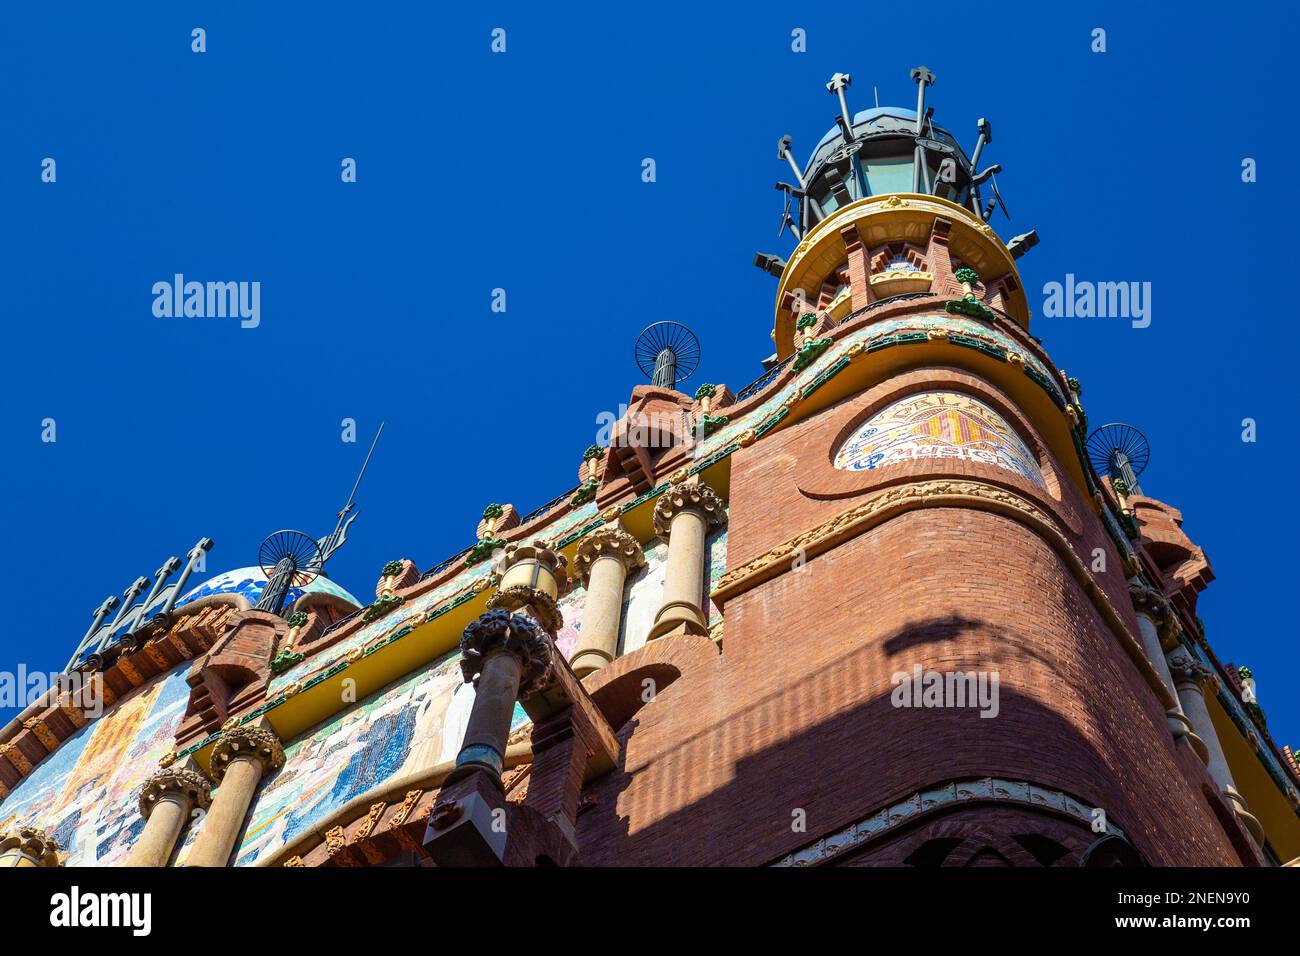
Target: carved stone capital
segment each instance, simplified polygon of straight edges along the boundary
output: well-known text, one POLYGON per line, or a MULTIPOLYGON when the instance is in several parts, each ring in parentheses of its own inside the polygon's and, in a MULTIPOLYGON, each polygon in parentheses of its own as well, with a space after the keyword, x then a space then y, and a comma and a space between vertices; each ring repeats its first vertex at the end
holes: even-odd
POLYGON ((529 543, 520 542, 507 544, 504 548, 494 567, 495 572, 504 577, 511 567, 521 562, 534 560, 550 568, 556 582, 558 595, 563 596, 568 589, 567 558, 553 550, 547 542, 539 539, 529 543))
POLYGON ((499 610, 511 612, 527 609, 546 632, 553 636, 557 634, 563 626, 563 616, 559 609, 556 601, 548 594, 540 589, 523 585, 516 585, 498 591, 487 600, 486 607, 490 610, 499 610))
POLYGON ((211 804, 211 785, 202 775, 191 770, 172 768, 157 772, 146 781, 139 799, 140 814, 147 819, 158 802, 165 797, 176 795, 187 799, 191 808, 197 807, 205 809, 211 804))
POLYGON ((1129 584, 1129 593, 1136 612, 1149 618, 1156 627, 1162 648, 1167 652, 1176 648, 1179 630, 1176 618, 1165 597, 1154 589, 1143 584, 1129 584))
POLYGON ((1194 689, 1201 692, 1210 684, 1213 676, 1211 671, 1207 666, 1184 650, 1171 655, 1168 659, 1168 663, 1171 673, 1176 685, 1179 689, 1194 689))
POLYGON ((628 574, 645 565, 644 553, 638 540, 622 528, 614 525, 608 525, 588 534, 581 541, 574 558, 573 571, 584 588, 588 585, 592 567, 599 557, 617 557, 628 574))
POLYGON ((263 774, 282 767, 285 759, 283 748, 276 735, 266 728, 244 726, 225 730, 213 749, 211 759, 211 777, 219 785, 231 762, 239 757, 253 757, 261 763, 263 774))
POLYGON ((476 682, 489 655, 499 652, 507 652, 515 655, 521 662, 522 668, 519 690, 521 695, 541 689, 549 681, 552 658, 552 644, 538 623, 523 615, 512 614, 502 608, 488 611, 465 627, 461 642, 462 659, 461 668, 466 682, 476 682))
POLYGON ((0 856, 16 852, 31 859, 39 867, 58 867, 64 865, 60 854, 61 848, 55 839, 43 829, 24 827, 16 830, 0 831, 0 856))
POLYGON ((692 511, 700 515, 709 527, 722 524, 725 516, 724 503, 714 490, 701 483, 679 485, 668 490, 659 497, 653 512, 653 524, 656 535, 668 541, 673 518, 683 512, 692 511))

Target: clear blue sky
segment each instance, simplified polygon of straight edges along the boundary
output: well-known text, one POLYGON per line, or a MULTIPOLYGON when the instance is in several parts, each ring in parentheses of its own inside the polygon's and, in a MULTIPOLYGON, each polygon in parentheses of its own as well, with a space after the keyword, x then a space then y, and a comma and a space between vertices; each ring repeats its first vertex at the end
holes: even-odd
POLYGON ((616 410, 639 380, 631 349, 640 328, 665 317, 688 321, 703 341, 701 380, 745 385, 769 352, 774 280, 749 264, 755 250, 788 253, 790 238, 778 239, 776 138, 789 131, 801 158, 832 124, 837 105, 823 85, 837 69, 853 74, 849 105, 915 104, 908 69, 924 62, 936 73, 936 121, 971 146, 977 117, 990 117, 1012 222, 994 219, 1004 237, 1037 226, 1043 243, 1021 262, 1033 310, 1041 313, 1043 283, 1064 277, 1153 283, 1151 328, 1112 319, 1038 319, 1033 326, 1059 365, 1082 379, 1090 421, 1128 420, 1147 432, 1153 453, 1144 488, 1179 508, 1219 575, 1200 605, 1220 657, 1253 666, 1276 740, 1300 744, 1295 627, 1285 599, 1294 593, 1294 344, 1286 250, 1295 213, 1293 87, 1286 29, 1259 6, 1239 17, 1205 5, 1106 4, 1086 13, 1054 4, 898 4, 814 13, 793 4, 602 6, 583 12, 521 4, 479 14, 440 4, 172 3, 9 5, 0 34, 0 167, 7 360, 0 382, 6 512, 0 563, 9 590, 0 661, 57 669, 101 600, 206 534, 217 540, 211 571, 253 564, 261 538, 284 526, 326 534, 379 419, 389 426, 360 496, 353 538, 330 565, 332 577, 364 598, 386 560, 407 555, 426 568, 468 544, 485 503, 506 500, 526 511, 572 486, 601 411, 616 410), (261 281, 261 324, 153 317, 151 286, 179 271, 194 279, 261 281), (359 422, 358 445, 339 441, 344 416, 359 422), (1259 183, 1241 183, 1242 157, 1258 160, 1259 183), (507 29, 507 54, 489 52, 492 28, 507 29), (358 183, 340 182, 342 158, 358 160, 358 183), (1240 441, 1242 418, 1258 419, 1258 443, 1240 441), (1089 52, 1092 28, 1107 29, 1107 53, 1089 52), (42 158, 57 159, 57 184, 40 182, 42 158), (207 53, 191 53, 191 28, 207 29, 207 53), (807 53, 791 52, 791 29, 807 30, 807 53), (642 158, 656 159, 658 182, 641 182, 642 158), (57 444, 40 442, 45 417, 57 420, 57 444), (507 289, 507 313, 489 310, 495 287, 507 289))

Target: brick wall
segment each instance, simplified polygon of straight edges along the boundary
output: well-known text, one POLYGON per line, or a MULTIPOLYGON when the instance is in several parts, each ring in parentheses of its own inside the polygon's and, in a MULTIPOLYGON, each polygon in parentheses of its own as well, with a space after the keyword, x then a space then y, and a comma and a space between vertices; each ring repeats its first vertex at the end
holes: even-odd
MULTIPOLYGON (((578 818, 580 843, 586 864, 762 864, 773 860, 929 786, 964 777, 1003 776, 1058 789, 1105 810, 1152 864, 1225 865, 1240 861, 1202 792, 1204 769, 1188 749, 1175 749, 1159 702, 1060 555, 1034 529, 1010 517, 963 507, 907 511, 727 602, 725 652, 719 659, 700 658, 625 727, 626 767, 588 787, 589 808, 578 818), (904 709, 891 706, 892 673, 923 669, 998 671, 1001 713, 991 720, 974 709, 904 709), (800 812, 807 817, 806 832, 791 829, 800 812)), ((731 568, 897 483, 944 475, 974 478, 1014 490, 1053 516, 1085 564, 1102 548, 1108 570, 1095 578, 1133 632, 1137 632, 1119 558, 1085 499, 1073 490, 1029 423, 991 386, 956 370, 928 370, 898 377, 744 449, 733 459, 730 510, 731 568), (1050 475, 1054 495, 994 466, 944 459, 846 476, 829 465, 837 437, 900 391, 940 385, 970 391, 1012 421, 1050 475)))

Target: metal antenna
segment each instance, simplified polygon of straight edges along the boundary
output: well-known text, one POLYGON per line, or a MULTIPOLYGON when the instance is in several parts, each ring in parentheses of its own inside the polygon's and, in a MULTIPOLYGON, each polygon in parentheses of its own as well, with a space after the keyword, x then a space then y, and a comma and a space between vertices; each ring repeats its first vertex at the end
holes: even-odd
POLYGON ((316 541, 302 532, 291 530, 281 530, 268 537, 259 550, 259 565, 269 580, 255 609, 280 614, 290 587, 303 587, 315 580, 323 568, 322 553, 316 541))
MULTIPOLYGON (((800 189, 806 193, 807 185, 802 173, 797 164, 790 150, 792 139, 788 134, 781 137, 778 142, 778 160, 784 159, 789 163, 800 189)), ((819 221, 825 218, 825 214, 816 200, 808 196, 807 201, 810 208, 817 216, 819 221)), ((785 217, 788 218, 788 204, 785 217)))
POLYGON ((696 369, 701 354, 698 339, 690 329, 676 322, 664 321, 649 326, 639 336, 634 350, 638 366, 656 387, 675 388, 678 383, 690 377, 696 369))
POLYGON ((355 496, 384 428, 382 421, 363 462, 346 504, 337 514, 336 528, 326 537, 315 539, 303 532, 289 529, 278 531, 265 539, 259 551, 259 564, 268 581, 256 606, 258 610, 282 614, 289 588, 302 588, 322 574, 327 561, 346 541, 349 527, 356 518, 355 507, 355 496))
POLYGON ((852 138, 852 115, 849 111, 846 100, 845 89, 851 85, 851 78, 849 74, 837 72, 832 77, 830 81, 826 86, 827 91, 836 94, 839 100, 841 110, 840 117, 840 126, 846 142, 852 138))
POLYGON ((1122 479, 1128 487, 1130 494, 1142 494, 1137 478, 1148 464, 1150 456, 1149 445, 1144 435, 1133 426, 1123 423, 1108 423, 1095 430, 1087 439, 1087 449, 1090 460, 1099 473, 1108 475, 1112 480, 1122 479))
MULTIPOLYGON (((919 141, 922 134, 925 111, 926 88, 935 82, 935 75, 923 65, 911 70, 910 77, 917 83, 918 93, 915 127, 915 135, 919 141)), ((913 192, 929 194, 930 190, 926 168, 926 155, 924 147, 917 142, 914 165, 914 183, 913 192)))
MULTIPOLYGON (((978 135, 975 147, 972 153, 970 164, 972 172, 978 169, 978 163, 984 147, 991 144, 991 125, 987 119, 982 117, 978 121, 977 125, 978 135)), ((976 215, 981 215, 981 199, 977 183, 972 183, 970 198, 972 208, 976 215)))
POLYGON ((348 529, 357 516, 351 513, 355 506, 354 502, 355 496, 386 423, 381 422, 364 461, 344 508, 337 513, 338 522, 333 532, 317 542, 321 553, 322 566, 346 541, 348 529))

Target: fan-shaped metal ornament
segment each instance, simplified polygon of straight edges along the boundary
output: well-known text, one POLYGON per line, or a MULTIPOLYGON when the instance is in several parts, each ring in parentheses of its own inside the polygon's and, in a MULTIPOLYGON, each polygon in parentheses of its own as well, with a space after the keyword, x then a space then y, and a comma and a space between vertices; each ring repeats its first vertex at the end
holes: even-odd
POLYGON ((1149 444, 1143 434, 1133 426, 1123 423, 1108 423, 1097 428, 1087 439, 1087 449, 1090 461, 1099 474, 1121 477, 1121 469, 1125 466, 1130 469, 1133 477, 1140 475, 1147 465, 1150 457, 1149 444))
POLYGON ((691 376, 698 366, 701 353, 698 338, 688 327, 672 321, 662 321, 647 327, 638 337, 635 348, 635 356, 639 368, 656 386, 672 388, 691 376))
POLYGON ((259 566, 269 580, 282 570, 292 571, 289 586, 300 588, 304 587, 316 579, 323 567, 323 558, 316 540, 300 531, 286 529, 273 533, 261 545, 258 558, 259 566))

